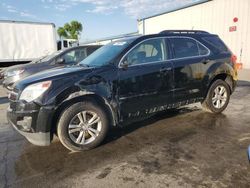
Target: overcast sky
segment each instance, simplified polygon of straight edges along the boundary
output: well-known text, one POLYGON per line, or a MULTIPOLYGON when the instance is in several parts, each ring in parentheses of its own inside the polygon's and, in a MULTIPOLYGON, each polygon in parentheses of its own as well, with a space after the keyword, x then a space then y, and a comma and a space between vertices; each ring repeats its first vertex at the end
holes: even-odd
POLYGON ((50 22, 55 23, 57 27, 62 26, 67 22, 73 20, 77 20, 83 24, 83 31, 81 39, 83 41, 118 35, 137 31, 137 19, 163 12, 169 10, 199 1, 201 0, 1 0, 0 7, 0 20, 11 20, 45 22, 50 22))

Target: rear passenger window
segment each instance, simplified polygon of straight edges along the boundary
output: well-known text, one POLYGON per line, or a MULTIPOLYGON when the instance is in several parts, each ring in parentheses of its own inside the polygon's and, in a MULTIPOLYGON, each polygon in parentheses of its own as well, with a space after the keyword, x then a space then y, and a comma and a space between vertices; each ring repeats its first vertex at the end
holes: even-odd
POLYGON ((196 41, 192 39, 186 38, 172 38, 171 41, 171 46, 173 50, 175 58, 183 58, 188 57, 199 56, 200 52, 199 51, 198 45, 196 41))
POLYGON ((165 47, 165 43, 164 39, 151 39, 143 42, 137 46, 132 50, 131 50, 125 58, 125 59, 129 65, 142 64, 148 63, 155 62, 163 61, 167 59, 166 49, 165 47))

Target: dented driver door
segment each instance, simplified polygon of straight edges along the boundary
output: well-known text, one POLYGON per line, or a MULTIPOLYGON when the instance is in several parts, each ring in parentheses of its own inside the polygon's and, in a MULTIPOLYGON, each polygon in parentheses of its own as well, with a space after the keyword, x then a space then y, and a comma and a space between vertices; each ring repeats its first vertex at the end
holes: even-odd
POLYGON ((119 82, 118 91, 120 110, 120 117, 121 121, 125 122, 143 117, 159 111, 163 110, 164 106, 170 102, 173 97, 172 88, 170 83, 173 77, 172 63, 166 60, 168 59, 167 52, 165 41, 162 37, 154 39, 147 40, 139 44, 134 48, 124 57, 119 66, 118 75, 119 82))

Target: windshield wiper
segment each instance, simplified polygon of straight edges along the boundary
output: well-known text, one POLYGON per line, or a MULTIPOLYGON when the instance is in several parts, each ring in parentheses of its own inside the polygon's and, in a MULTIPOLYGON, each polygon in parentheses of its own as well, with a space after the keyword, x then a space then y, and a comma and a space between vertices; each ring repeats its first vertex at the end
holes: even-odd
POLYGON ((40 58, 33 63, 38 63, 42 62, 42 60, 47 56, 44 56, 40 58))

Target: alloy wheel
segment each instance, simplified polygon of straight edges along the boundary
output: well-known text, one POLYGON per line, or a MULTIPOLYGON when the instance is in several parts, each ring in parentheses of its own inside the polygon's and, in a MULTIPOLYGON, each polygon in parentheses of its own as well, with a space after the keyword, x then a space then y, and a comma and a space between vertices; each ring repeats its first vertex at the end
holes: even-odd
POLYGON ((72 118, 68 127, 68 133, 70 137, 71 140, 75 143, 81 145, 85 145, 90 143, 94 141, 98 136, 102 128, 102 123, 100 118, 95 112, 87 111, 84 111, 80 112, 72 118))
POLYGON ((224 86, 220 85, 216 87, 213 93, 212 102, 213 106, 218 109, 223 108, 226 103, 228 98, 228 94, 226 88, 224 86))

